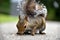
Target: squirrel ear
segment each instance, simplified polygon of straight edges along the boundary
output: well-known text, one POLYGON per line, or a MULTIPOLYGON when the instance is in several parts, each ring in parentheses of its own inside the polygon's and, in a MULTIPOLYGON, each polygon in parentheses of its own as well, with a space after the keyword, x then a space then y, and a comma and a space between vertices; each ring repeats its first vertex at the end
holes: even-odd
POLYGON ((21 20, 20 15, 19 16, 19 20, 21 20))
POLYGON ((28 17, 26 16, 25 15, 25 20, 28 21, 28 17))

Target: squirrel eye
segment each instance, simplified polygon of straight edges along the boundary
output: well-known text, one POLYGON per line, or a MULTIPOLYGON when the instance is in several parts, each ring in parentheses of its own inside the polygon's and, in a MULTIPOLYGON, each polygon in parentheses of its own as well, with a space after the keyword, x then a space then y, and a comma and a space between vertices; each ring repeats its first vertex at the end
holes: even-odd
POLYGON ((26 28, 26 26, 23 27, 26 28))

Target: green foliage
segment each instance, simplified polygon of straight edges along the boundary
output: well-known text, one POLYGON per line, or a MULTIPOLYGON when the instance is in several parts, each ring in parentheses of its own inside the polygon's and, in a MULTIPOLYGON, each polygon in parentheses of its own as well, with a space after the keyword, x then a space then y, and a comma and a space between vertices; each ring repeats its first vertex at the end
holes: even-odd
POLYGON ((54 20, 55 16, 55 10, 53 8, 49 8, 47 18, 49 20, 54 20))
POLYGON ((10 10, 10 1, 8 0, 0 0, 0 15, 2 13, 6 14, 4 13, 8 14, 10 10))
POLYGON ((17 21, 18 18, 15 16, 5 15, 1 13, 0 16, 0 23, 8 22, 17 21))

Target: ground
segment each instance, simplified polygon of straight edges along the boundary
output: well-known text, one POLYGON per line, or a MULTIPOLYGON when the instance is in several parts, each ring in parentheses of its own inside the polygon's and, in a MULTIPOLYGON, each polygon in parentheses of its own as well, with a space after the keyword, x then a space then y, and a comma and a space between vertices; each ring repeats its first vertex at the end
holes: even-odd
POLYGON ((60 26, 60 22, 56 22, 55 20, 55 22, 51 21, 47 21, 46 24, 46 30, 43 32, 47 33, 45 35, 37 34, 35 36, 27 35, 21 35, 21 36, 16 34, 17 32, 16 23, 18 22, 12 22, 4 23, 0 24, 0 40, 60 40, 60 30, 59 32, 60 26))

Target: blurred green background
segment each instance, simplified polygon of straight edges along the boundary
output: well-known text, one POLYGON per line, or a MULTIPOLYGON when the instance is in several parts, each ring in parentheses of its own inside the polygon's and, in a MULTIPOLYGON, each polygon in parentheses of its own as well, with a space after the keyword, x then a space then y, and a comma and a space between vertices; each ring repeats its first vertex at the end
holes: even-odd
POLYGON ((10 22, 17 21, 18 18, 15 16, 11 16, 10 13, 10 8, 11 4, 10 0, 0 0, 0 23, 10 22))
MULTIPOLYGON (((35 0, 38 2, 39 1, 45 5, 46 5, 48 11, 47 20, 54 21, 60 21, 60 0, 35 0)), ((10 7, 11 3, 10 0, 0 0, 0 23, 7 22, 17 21, 18 19, 18 17, 16 16, 11 16, 10 13, 10 7)))

